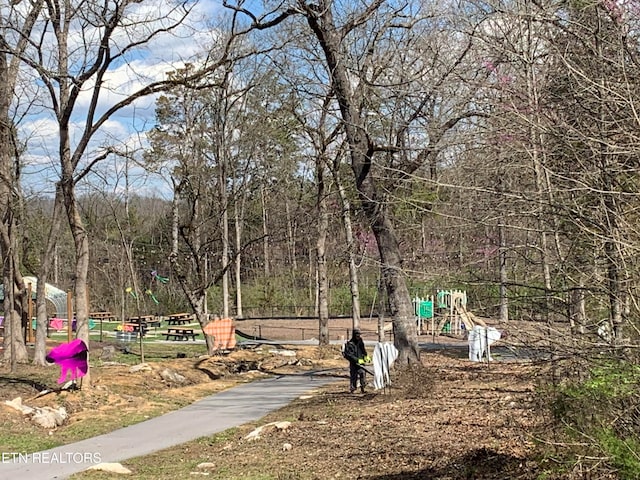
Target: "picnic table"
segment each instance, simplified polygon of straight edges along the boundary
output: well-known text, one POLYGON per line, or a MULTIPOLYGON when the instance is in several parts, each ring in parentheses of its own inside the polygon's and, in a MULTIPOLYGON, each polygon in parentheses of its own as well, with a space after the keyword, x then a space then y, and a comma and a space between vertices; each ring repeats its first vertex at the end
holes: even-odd
POLYGON ((162 323, 153 315, 143 315, 139 316, 132 316, 127 319, 128 323, 140 324, 144 324, 147 326, 159 327, 162 323))
POLYGON ((166 340, 180 340, 178 341, 187 340, 191 338, 194 342, 199 334, 194 332, 194 329, 169 328, 167 332, 163 334, 166 338, 166 340))
POLYGON ((140 316, 132 316, 127 319, 128 324, 129 323, 146 323, 152 320, 153 320, 154 316, 152 315, 142 315, 140 316))
POLYGON ((112 312, 108 311, 100 311, 98 312, 93 312, 89 314, 89 318, 91 318, 95 320, 112 321, 116 320, 115 316, 112 312))
POLYGON ((193 315, 188 313, 178 313, 169 315, 167 322, 170 325, 182 325, 190 323, 193 319, 193 315))

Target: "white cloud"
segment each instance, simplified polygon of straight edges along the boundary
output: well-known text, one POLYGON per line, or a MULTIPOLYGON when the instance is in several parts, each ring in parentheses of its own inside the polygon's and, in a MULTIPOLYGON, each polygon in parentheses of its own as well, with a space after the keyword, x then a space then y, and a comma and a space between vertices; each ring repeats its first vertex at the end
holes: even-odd
MULTIPOLYGON (((178 4, 165 0, 152 0, 130 4, 125 23, 128 27, 114 32, 112 46, 115 52, 127 45, 152 36, 149 42, 129 50, 113 64, 103 77, 93 122, 111 108, 150 83, 164 79, 167 73, 188 63, 197 63, 216 39, 216 30, 210 26, 213 15, 217 14, 220 4, 209 0, 187 3, 191 11, 185 21, 178 21, 183 13, 178 4), (169 32, 153 35, 158 29, 179 25, 169 32)), ((57 123, 41 83, 30 71, 24 78, 27 83, 20 90, 20 110, 26 110, 26 105, 31 105, 31 111, 18 126, 21 138, 27 142, 27 151, 24 157, 25 169, 24 180, 31 186, 36 185, 39 191, 53 191, 53 183, 58 179, 59 161, 59 135, 57 123), (30 94, 30 101, 24 98, 30 94), (51 185, 44 189, 43 184, 51 185)), ((154 125, 156 94, 142 98, 114 113, 102 126, 92 139, 83 159, 88 162, 107 145, 130 151, 139 151, 145 141, 143 133, 154 125)), ((78 69, 94 60, 102 31, 98 29, 87 29, 87 22, 74 24, 69 40, 69 51, 74 52, 71 58, 71 67, 78 69), (91 45, 90 52, 86 52, 85 45, 91 45)), ((71 135, 72 151, 75 149, 85 127, 96 80, 94 76, 84 83, 71 117, 71 135)), ((55 44, 53 36, 49 34, 44 37, 47 44, 43 51, 50 56, 45 62, 52 70, 56 69, 55 44)), ((148 174, 140 169, 134 176, 147 182, 148 174)), ((118 183, 118 174, 111 179, 118 183)), ((113 163, 113 172, 119 171, 113 163)))

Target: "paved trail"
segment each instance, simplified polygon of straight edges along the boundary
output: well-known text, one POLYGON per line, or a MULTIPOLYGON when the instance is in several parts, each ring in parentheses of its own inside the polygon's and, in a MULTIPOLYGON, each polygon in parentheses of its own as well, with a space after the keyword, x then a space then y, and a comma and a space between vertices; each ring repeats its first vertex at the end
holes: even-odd
POLYGON ((119 462, 132 458, 145 455, 256 420, 270 412, 279 409, 304 393, 331 382, 336 382, 335 378, 304 375, 292 375, 271 378, 237 386, 210 396, 182 409, 107 434, 26 456, 11 452, 0 452, 0 480, 38 480, 63 479, 96 463, 119 462))

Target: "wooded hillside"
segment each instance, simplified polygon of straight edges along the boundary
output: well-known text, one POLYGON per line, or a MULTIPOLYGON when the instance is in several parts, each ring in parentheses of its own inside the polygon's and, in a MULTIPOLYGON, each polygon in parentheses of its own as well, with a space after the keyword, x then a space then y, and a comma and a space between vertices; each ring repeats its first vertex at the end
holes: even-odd
MULTIPOLYGON (((138 2, 117 1, 104 12, 69 10, 52 0, 25 5, 16 2, 0 14, 3 85, 10 87, 2 97, 2 186, 4 277, 16 290, 5 298, 6 326, 17 331, 25 314, 22 275, 30 274, 73 292, 81 337, 89 310, 107 309, 124 314, 127 308, 158 312, 191 308, 202 323, 206 312, 246 317, 266 310, 319 315, 321 342, 328 314, 353 314, 354 318, 380 311, 393 319, 403 361, 411 361, 416 346, 411 296, 431 294, 440 288, 465 288, 472 309, 481 316, 569 322, 575 334, 603 327, 618 341, 635 334, 638 312, 635 300, 636 260, 638 17, 634 4, 598 1, 492 2, 374 2, 362 6, 326 1, 251 10, 226 1, 213 27, 198 22, 195 6, 129 23, 141 13, 138 2), (212 43, 193 37, 193 56, 180 58, 154 78, 128 64, 137 86, 116 98, 106 84, 122 62, 145 58, 142 48, 154 49, 161 38, 179 38, 183 24, 199 32, 212 27, 218 35, 212 43), (35 120, 55 121, 57 132, 49 165, 36 170, 43 137, 26 133, 35 120), (115 135, 112 128, 140 102, 152 100, 156 110, 151 121, 115 135), (85 42, 70 46, 69 30, 85 42), (127 46, 116 41, 122 33, 130 36, 127 46), (41 44, 27 40, 45 31, 41 44)), ((46 306, 38 305, 40 322, 46 306)))

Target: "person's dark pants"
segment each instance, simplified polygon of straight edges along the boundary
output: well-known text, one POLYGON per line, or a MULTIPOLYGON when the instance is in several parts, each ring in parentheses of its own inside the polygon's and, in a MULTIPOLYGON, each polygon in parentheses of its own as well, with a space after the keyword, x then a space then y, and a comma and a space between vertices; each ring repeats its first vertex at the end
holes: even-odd
POLYGON ((350 361, 350 392, 355 392, 359 380, 360 384, 360 388, 363 393, 365 389, 365 373, 364 369, 360 368, 358 364, 350 361))

